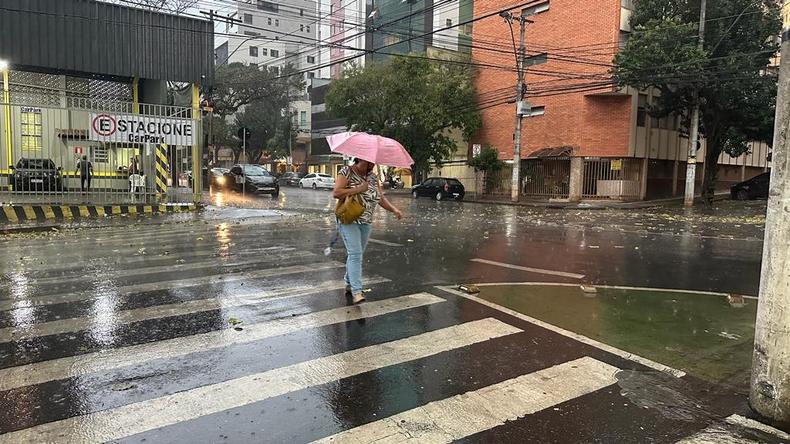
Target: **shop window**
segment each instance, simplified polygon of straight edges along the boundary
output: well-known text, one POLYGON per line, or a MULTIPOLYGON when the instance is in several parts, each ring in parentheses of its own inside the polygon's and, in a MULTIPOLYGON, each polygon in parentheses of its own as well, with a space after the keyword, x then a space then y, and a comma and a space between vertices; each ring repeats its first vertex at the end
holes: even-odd
POLYGON ((22 145, 21 147, 23 151, 40 151, 43 145, 42 140, 42 114, 40 109, 36 108, 22 108, 21 117, 21 139, 22 145))

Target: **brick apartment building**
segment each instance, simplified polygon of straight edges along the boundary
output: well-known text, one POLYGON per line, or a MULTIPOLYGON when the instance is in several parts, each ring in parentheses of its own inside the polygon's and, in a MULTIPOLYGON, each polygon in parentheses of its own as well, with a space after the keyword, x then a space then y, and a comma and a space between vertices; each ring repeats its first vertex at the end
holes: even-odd
MULTIPOLYGON (((547 63, 530 66, 526 72, 527 99, 532 107, 531 115, 522 120, 521 191, 526 197, 586 199, 641 199, 683 194, 688 143, 687 135, 681 133, 679 118, 674 116, 658 119, 647 116, 646 107, 653 99, 653 92, 616 88, 607 82, 614 55, 630 34, 629 20, 632 8, 632 0, 549 0, 534 2, 528 6, 540 5, 544 11, 529 18, 534 22, 527 25, 526 38, 527 57, 547 54, 547 63), (582 184, 571 191, 570 182, 582 184)), ((496 148, 502 160, 512 160, 515 106, 513 102, 516 80, 513 46, 509 26, 499 16, 477 21, 473 30, 473 62, 502 68, 481 67, 475 80, 483 115, 483 128, 472 142, 496 148)), ((722 155, 719 187, 724 187, 766 170, 768 160, 768 146, 754 142, 749 154, 733 159, 726 155, 722 155)), ((505 0, 475 0, 473 16, 478 17, 507 5, 505 0)), ((495 191, 510 194, 510 176, 505 173, 495 191)), ((518 39, 518 22, 512 24, 518 39)), ((697 159, 704 159, 704 153, 700 152, 697 159)), ((698 180, 703 176, 698 168, 698 180)))

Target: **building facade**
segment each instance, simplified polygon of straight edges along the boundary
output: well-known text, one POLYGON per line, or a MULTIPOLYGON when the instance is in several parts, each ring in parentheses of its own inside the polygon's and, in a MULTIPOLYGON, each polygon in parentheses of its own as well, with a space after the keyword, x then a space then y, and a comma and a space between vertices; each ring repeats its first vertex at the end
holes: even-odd
POLYGON ((203 154, 199 107, 199 88, 210 85, 213 77, 213 27, 210 22, 90 0, 44 0, 36 2, 10 0, 2 2, 6 10, 0 16, 0 58, 3 62, 3 95, 0 99, 0 197, 3 201, 66 202, 81 188, 82 172, 76 167, 83 158, 93 164, 91 189, 110 201, 122 201, 128 196, 131 172, 141 173, 140 191, 148 198, 166 197, 170 201, 197 198, 199 191, 189 173, 200 169, 203 154), (64 30, 42 34, 36 31, 47 28, 64 30))
MULTIPOLYGON (((520 189, 522 193, 531 197, 584 199, 639 199, 682 195, 689 140, 682 130, 678 116, 655 119, 647 114, 648 105, 655 99, 657 92, 615 88, 608 81, 613 56, 630 33, 629 21, 633 4, 629 0, 551 0, 536 4, 542 12, 531 17, 526 30, 527 57, 544 58, 546 63, 532 66, 526 71, 525 82, 530 110, 522 121, 520 189), (580 17, 584 18, 584 27, 576 26, 580 17)), ((473 37, 476 45, 472 52, 473 62, 499 67, 480 69, 475 81, 482 108, 483 128, 473 142, 495 148, 503 160, 512 161, 515 112, 514 95, 516 79, 512 52, 483 50, 478 46, 512 48, 510 28, 499 16, 475 22, 473 37)), ((732 159, 725 155, 720 158, 722 182, 720 187, 767 169, 768 148, 765 144, 753 143, 750 155, 732 159)), ((477 0, 474 5, 475 16, 505 6, 501 0, 477 0)), ((503 177, 497 192, 510 194, 510 177, 503 177)), ((697 159, 704 159, 704 142, 697 159)))

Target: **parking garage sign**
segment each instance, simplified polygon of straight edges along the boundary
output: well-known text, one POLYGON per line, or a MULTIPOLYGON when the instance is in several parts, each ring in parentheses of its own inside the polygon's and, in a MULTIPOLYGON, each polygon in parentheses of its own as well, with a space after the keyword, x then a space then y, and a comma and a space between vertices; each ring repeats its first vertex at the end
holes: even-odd
POLYGON ((90 140, 109 142, 143 143, 189 146, 193 144, 194 136, 194 121, 186 119, 120 114, 96 113, 90 113, 90 140))

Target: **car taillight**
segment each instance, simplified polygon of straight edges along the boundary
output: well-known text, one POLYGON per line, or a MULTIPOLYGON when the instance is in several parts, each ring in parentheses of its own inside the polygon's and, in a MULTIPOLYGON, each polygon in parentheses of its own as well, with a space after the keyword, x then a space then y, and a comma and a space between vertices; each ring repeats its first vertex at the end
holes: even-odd
POLYGON ((444 187, 444 189, 446 192, 449 191, 449 184, 445 184, 444 187))

